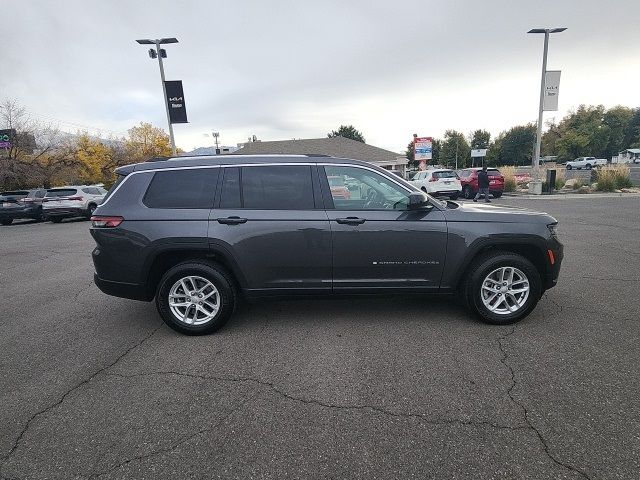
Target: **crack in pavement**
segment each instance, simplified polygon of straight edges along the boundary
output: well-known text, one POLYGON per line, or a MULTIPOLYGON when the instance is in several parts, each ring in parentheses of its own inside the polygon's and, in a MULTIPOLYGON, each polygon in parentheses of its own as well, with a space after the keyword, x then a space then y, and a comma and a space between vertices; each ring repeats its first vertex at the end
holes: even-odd
POLYGON ((212 430, 219 426, 256 397, 257 394, 248 398, 233 409, 216 423, 208 427, 199 430, 193 433, 188 435, 170 446, 155 450, 148 453, 130 458, 104 471, 90 474, 86 479, 94 479, 108 474, 128 464, 137 460, 144 460, 154 456, 172 452, 181 445, 202 434, 212 430))
POLYGON ((525 406, 514 397, 513 392, 516 385, 515 372, 512 366, 507 362, 508 354, 502 342, 515 332, 516 327, 512 326, 509 332, 503 335, 498 337, 498 343, 502 356, 499 361, 509 370, 511 378, 511 384, 507 390, 507 394, 513 403, 523 411, 524 417, 527 427, 535 433, 539 439, 548 458, 558 465, 580 475, 587 480, 591 480, 588 474, 582 470, 558 459, 551 451, 547 442, 542 434, 529 418, 529 412, 525 406))
POLYGON ((287 393, 271 382, 251 377, 229 377, 200 375, 174 371, 157 371, 153 372, 145 372, 128 375, 116 373, 102 372, 107 376, 111 376, 129 379, 138 377, 170 375, 210 381, 245 383, 251 383, 268 388, 282 397, 295 402, 319 406, 319 407, 340 410, 368 410, 377 413, 398 418, 416 418, 425 424, 438 425, 453 425, 468 426, 491 427, 496 429, 517 430, 528 429, 526 425, 516 425, 516 426, 500 424, 486 421, 453 419, 435 420, 426 418, 427 414, 421 413, 415 413, 397 412, 373 405, 341 405, 325 403, 319 400, 300 397, 287 393))
POLYGON ((123 358, 132 351, 141 345, 155 334, 161 327, 161 325, 154 329, 137 343, 130 347, 109 364, 101 368, 88 377, 76 384, 64 393, 57 401, 50 405, 33 414, 25 424, 22 430, 17 437, 8 453, 4 457, 0 466, 0 476, 5 477, 2 471, 19 445, 23 437, 34 420, 40 416, 45 414, 56 407, 63 403, 66 397, 95 378, 96 376, 117 364, 123 358))

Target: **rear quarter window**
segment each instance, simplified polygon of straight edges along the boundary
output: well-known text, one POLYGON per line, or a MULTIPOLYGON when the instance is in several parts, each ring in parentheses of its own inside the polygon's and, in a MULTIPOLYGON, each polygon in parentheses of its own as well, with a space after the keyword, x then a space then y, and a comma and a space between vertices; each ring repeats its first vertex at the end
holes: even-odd
POLYGON ((153 177, 143 199, 143 204, 150 208, 199 209, 207 209, 212 207, 215 190, 220 168, 198 169, 172 170, 156 172, 153 177))

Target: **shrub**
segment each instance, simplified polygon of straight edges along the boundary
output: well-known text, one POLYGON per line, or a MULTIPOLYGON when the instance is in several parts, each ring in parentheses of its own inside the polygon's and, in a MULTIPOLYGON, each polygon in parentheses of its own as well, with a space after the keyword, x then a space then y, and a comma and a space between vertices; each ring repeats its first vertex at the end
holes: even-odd
POLYGON ((580 178, 576 178, 575 181, 575 183, 573 183, 572 188, 574 190, 579 190, 583 185, 583 183, 581 179, 580 178))

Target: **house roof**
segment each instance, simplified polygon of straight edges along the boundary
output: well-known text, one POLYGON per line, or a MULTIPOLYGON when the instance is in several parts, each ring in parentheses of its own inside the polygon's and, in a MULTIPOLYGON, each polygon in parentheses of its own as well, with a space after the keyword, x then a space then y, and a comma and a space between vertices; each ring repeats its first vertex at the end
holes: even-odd
POLYGON ((352 159, 378 163, 384 162, 393 163, 398 163, 398 157, 404 157, 404 155, 343 137, 274 141, 260 141, 247 143, 233 154, 304 154, 327 155, 335 157, 352 159))
POLYGON ((640 154, 640 148, 629 148, 619 153, 623 153, 628 152, 634 154, 640 154))

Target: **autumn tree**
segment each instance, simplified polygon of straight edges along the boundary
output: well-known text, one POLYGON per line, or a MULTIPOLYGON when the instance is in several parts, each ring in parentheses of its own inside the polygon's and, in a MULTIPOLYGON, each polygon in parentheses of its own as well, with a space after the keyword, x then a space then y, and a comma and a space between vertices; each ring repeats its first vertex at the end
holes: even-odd
POLYGON ((140 125, 134 127, 128 130, 128 137, 125 141, 125 147, 130 159, 132 163, 144 161, 156 157, 166 157, 172 155, 169 136, 161 128, 155 127, 149 123, 141 122, 140 125))

